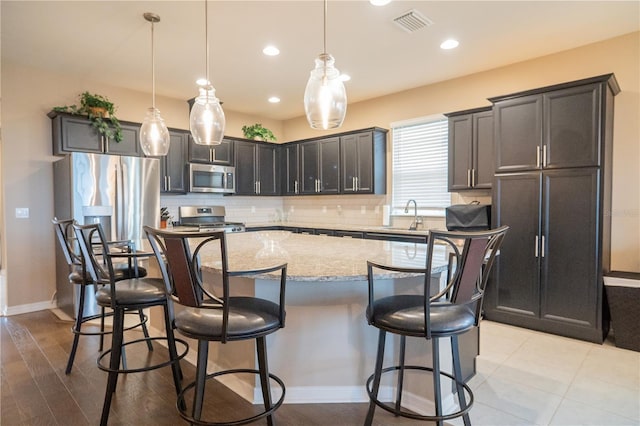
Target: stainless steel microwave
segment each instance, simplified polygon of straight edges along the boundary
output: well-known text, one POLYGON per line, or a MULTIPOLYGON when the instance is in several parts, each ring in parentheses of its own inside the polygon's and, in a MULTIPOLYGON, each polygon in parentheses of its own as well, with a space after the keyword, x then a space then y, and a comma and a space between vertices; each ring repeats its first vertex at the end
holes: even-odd
POLYGON ((204 164, 189 163, 189 192, 218 193, 235 193, 235 167, 204 164))

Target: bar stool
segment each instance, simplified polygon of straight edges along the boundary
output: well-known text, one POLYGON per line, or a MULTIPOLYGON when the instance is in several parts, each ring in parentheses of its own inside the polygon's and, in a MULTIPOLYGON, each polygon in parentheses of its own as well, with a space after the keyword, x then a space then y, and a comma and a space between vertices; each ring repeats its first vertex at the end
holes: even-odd
MULTIPOLYGON (((65 373, 70 374, 73 366, 80 336, 100 336, 99 352, 103 351, 104 335, 112 334, 109 330, 105 331, 105 318, 112 316, 112 313, 105 313, 105 308, 101 306, 99 314, 86 316, 84 312, 87 287, 93 287, 95 292, 96 285, 87 272, 83 257, 74 246, 73 224, 76 222, 72 219, 60 220, 55 217, 52 221, 60 247, 69 267, 69 283, 79 288, 78 305, 72 330, 74 337, 66 368, 65 373), (100 319, 100 332, 81 330, 84 323, 100 319)), ((114 264, 114 273, 116 281, 137 277, 141 278, 147 275, 146 269, 133 262, 114 264)), ((142 310, 130 313, 139 315, 141 321, 124 329, 125 331, 138 327, 142 327, 144 333, 148 336, 148 331, 146 325, 147 319, 142 310)), ((112 246, 126 247, 127 252, 132 250, 127 241, 114 241, 107 243, 112 246)), ((123 352, 123 365, 126 365, 126 359, 123 352)))
POLYGON ((117 281, 112 259, 124 258, 137 260, 141 256, 153 256, 153 253, 140 253, 124 251, 112 251, 106 241, 102 227, 99 223, 86 225, 73 225, 74 230, 90 277, 99 287, 96 293, 97 305, 113 309, 113 324, 111 348, 100 355, 98 359, 98 368, 108 372, 108 378, 100 425, 107 426, 112 397, 116 390, 118 374, 144 372, 171 365, 177 396, 181 393, 182 373, 178 362, 188 353, 188 344, 183 340, 174 338, 172 312, 167 289, 162 278, 134 278, 117 281), (146 333, 143 338, 124 342, 124 319, 126 311, 137 311, 156 306, 163 307, 166 337, 149 337, 146 333), (153 341, 166 340, 168 351, 168 360, 162 360, 156 364, 135 368, 120 368, 120 360, 123 347, 138 343, 144 343, 149 347, 153 341), (177 354, 176 343, 180 344, 184 349, 181 354, 177 354), (103 365, 101 361, 109 355, 109 366, 103 365))
MULTIPOLYGON (((478 325, 481 313, 484 291, 490 271, 508 228, 504 226, 494 230, 475 232, 430 231, 427 245, 426 264, 425 268, 396 267, 367 261, 369 298, 366 316, 369 324, 379 329, 378 349, 374 373, 368 378, 366 386, 370 399, 365 425, 372 425, 376 405, 398 416, 421 420, 433 421, 442 426, 443 421, 462 416, 465 425, 470 426, 469 411, 473 403, 473 394, 468 385, 463 382, 458 345, 458 336, 478 325), (406 409, 402 405, 405 370, 432 372, 433 380, 435 415, 425 415, 406 409), (422 277, 422 283, 418 293, 397 289, 392 296, 379 297, 381 281, 376 282, 376 276, 393 277, 395 273, 409 274, 422 277), (431 341, 432 353, 432 366, 405 365, 406 337, 424 338, 431 341), (431 279, 434 268, 434 253, 449 249, 453 256, 453 272, 447 275, 447 283, 443 288, 432 289, 431 279), (442 376, 453 382, 458 398, 458 411, 443 414, 440 382, 442 376), (384 403, 377 398, 382 374, 397 372, 396 397, 392 403, 384 403), (383 368, 386 332, 400 336, 398 365, 383 368), (450 338, 453 364, 453 375, 440 370, 439 338, 450 338), (469 396, 468 404, 465 395, 469 396)), ((444 255, 442 267, 447 265, 444 255)), ((388 284, 384 291, 388 291, 388 284)))
POLYGON ((193 424, 204 425, 239 425, 249 423, 266 417, 268 425, 274 425, 273 412, 283 404, 285 393, 285 386, 282 380, 273 374, 269 373, 266 348, 266 336, 284 327, 285 319, 284 303, 285 299, 286 264, 247 271, 229 271, 226 249, 226 240, 224 231, 194 232, 173 232, 144 227, 161 268, 163 277, 170 288, 173 299, 183 308, 175 316, 175 327, 182 335, 198 340, 198 351, 195 381, 185 386, 178 398, 178 410, 182 418, 193 424), (264 408, 260 413, 237 420, 226 422, 201 419, 206 380, 239 373, 244 374, 257 374, 260 378, 264 408), (208 350, 210 341, 223 343, 255 339, 259 369, 230 369, 207 375, 208 350), (278 302, 248 296, 232 295, 229 277, 273 273, 279 274, 278 302), (220 268, 219 283, 221 289, 217 295, 203 280, 202 263, 213 258, 220 268), (283 392, 277 402, 272 402, 270 380, 275 381, 283 392), (194 394, 191 414, 185 410, 185 392, 192 389, 194 394))

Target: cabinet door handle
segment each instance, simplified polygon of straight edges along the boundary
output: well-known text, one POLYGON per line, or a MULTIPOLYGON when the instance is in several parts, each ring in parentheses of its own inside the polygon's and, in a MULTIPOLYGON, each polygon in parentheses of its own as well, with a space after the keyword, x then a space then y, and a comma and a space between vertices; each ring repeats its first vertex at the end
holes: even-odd
POLYGON ((356 192, 356 178, 354 177, 352 177, 352 191, 356 192))
POLYGON ((103 136, 101 136, 101 151, 108 154, 109 150, 108 144, 105 137, 103 136))
POLYGON ((475 187, 476 184, 475 179, 475 169, 472 168, 471 171, 471 187, 475 187))
POLYGON ((539 256, 539 236, 537 235, 536 234, 535 239, 534 254, 537 259, 539 256))
POLYGON ((545 256, 545 235, 541 236, 541 258, 544 258, 545 256))
POLYGON ((536 148, 536 167, 539 168, 541 167, 540 148, 538 145, 536 148))
POLYGON ((355 177, 355 191, 358 191, 359 189, 359 178, 357 177, 355 177))
POLYGON ((471 179, 470 175, 471 173, 471 169, 467 169, 467 187, 471 187, 471 179))
POLYGON ((171 177, 169 176, 166 177, 167 181, 167 190, 170 190, 171 188, 171 177))
POLYGON ((294 182, 294 193, 297 194, 298 194, 298 182, 296 179, 294 182))
POLYGON ((542 164, 543 168, 547 167, 547 147, 548 146, 544 145, 542 147, 542 164))
POLYGON ((216 158, 216 152, 215 148, 211 148, 211 161, 214 162, 215 162, 216 158))
POLYGON ((257 182, 258 188, 258 189, 257 193, 260 194, 261 192, 261 182, 259 181, 257 182))

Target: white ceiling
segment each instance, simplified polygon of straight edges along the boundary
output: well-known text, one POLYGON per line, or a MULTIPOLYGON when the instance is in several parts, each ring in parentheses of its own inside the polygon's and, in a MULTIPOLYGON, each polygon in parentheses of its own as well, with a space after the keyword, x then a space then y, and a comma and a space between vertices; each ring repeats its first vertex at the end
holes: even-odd
MULTIPOLYGON (((640 30, 640 1, 393 1, 385 7, 373 7, 366 0, 354 1, 330 0, 328 7, 327 51, 335 57, 337 69, 353 77, 346 85, 349 103, 360 101, 545 55, 640 30), (410 34, 393 24, 392 19, 413 8, 432 21, 433 25, 410 34), (461 45, 453 51, 442 51, 438 45, 449 36, 458 39, 461 45)), ((18 1, 2 0, 1 5, 2 62, 13 62, 149 93, 151 89, 150 25, 142 16, 145 11, 159 14, 162 21, 155 26, 156 62, 156 90, 159 95, 186 100, 198 94, 195 80, 205 75, 204 1, 18 1)), ((322 51, 323 1, 211 1, 209 5, 209 31, 212 81, 225 108, 275 119, 286 119, 304 115, 302 100, 307 78, 317 55, 322 51), (276 44, 282 53, 276 57, 268 57, 260 53, 266 44, 276 44), (283 102, 274 105, 267 102, 268 96, 279 96, 283 102)))

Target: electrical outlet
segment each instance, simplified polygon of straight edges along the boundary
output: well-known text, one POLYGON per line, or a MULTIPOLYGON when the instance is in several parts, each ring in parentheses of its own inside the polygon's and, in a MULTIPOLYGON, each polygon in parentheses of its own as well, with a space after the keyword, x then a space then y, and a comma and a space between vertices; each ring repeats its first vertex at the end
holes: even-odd
POLYGON ((18 218, 29 218, 29 208, 16 208, 15 211, 15 217, 18 218))

